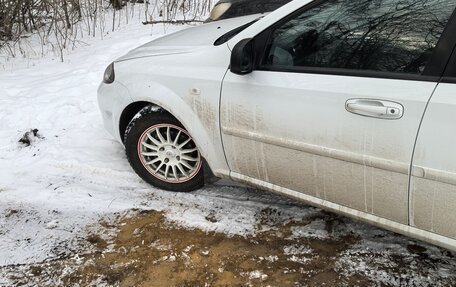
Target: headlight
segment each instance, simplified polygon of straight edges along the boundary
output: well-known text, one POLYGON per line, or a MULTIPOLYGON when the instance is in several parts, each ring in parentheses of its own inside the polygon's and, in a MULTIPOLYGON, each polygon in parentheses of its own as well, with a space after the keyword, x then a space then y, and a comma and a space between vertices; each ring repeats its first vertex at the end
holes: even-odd
POLYGON ((216 5, 212 10, 209 18, 214 21, 219 19, 231 6, 231 3, 223 3, 216 5))
POLYGON ((114 63, 111 63, 106 69, 104 75, 103 82, 107 84, 110 84, 114 82, 115 78, 114 67, 114 63))

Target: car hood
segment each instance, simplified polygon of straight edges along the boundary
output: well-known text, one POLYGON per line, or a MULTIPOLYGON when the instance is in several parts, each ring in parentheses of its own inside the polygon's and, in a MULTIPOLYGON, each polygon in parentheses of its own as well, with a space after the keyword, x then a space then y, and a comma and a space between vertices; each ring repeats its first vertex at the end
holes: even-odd
POLYGON ((261 13, 260 14, 252 15, 203 24, 198 26, 189 28, 161 37, 132 50, 125 55, 119 58, 116 62, 139 58, 166 55, 186 53, 208 46, 212 46, 219 37, 234 29, 261 17, 261 13))

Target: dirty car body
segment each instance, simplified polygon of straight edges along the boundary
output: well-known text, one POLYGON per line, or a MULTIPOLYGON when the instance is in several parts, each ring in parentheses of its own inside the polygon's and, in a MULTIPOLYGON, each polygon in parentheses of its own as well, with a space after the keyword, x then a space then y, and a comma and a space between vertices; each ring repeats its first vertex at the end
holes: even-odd
POLYGON ((99 103, 106 128, 119 142, 128 143, 130 127, 137 128, 137 136, 126 145, 127 153, 140 158, 144 164, 134 169, 151 184, 172 178, 163 188, 178 191, 189 191, 194 187, 176 188, 182 183, 196 181, 194 175, 203 171, 221 178, 227 178, 304 201, 310 204, 456 251, 456 134, 453 126, 456 121, 456 38, 455 2, 448 0, 382 0, 378 1, 358 0, 311 1, 296 0, 258 20, 256 15, 214 22, 178 32, 153 41, 126 54, 111 65, 99 90, 99 103), (189 141, 189 137, 197 148, 187 147, 175 153, 171 142, 189 141), (171 120, 161 133, 153 111, 167 114, 159 117, 171 120), (141 115, 147 115, 153 129, 141 128, 141 115), (181 168, 180 157, 196 162, 188 168, 181 168), (195 152, 192 157, 183 156, 185 152, 195 152))

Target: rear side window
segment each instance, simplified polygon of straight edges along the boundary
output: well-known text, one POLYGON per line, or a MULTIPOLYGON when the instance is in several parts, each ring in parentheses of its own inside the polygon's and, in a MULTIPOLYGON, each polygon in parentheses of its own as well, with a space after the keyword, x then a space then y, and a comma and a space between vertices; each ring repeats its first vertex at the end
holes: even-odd
POLYGON ((456 6, 456 0, 328 0, 279 25, 272 32, 263 62, 263 66, 276 67, 312 67, 335 68, 417 74, 422 74, 440 37, 456 6))

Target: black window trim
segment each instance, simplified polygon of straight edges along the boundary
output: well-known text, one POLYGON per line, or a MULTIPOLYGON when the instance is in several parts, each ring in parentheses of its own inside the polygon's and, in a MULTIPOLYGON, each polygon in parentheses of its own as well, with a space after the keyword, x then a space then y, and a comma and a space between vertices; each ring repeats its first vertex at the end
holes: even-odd
POLYGON ((453 46, 452 52, 449 60, 446 66, 444 74, 442 78, 442 83, 451 83, 456 84, 456 10, 453 14, 451 21, 448 26, 449 32, 450 32, 448 36, 448 44, 449 46, 453 46), (452 37, 449 35, 453 35, 452 37))
POLYGON ((376 71, 370 70, 357 70, 336 68, 314 67, 277 67, 265 66, 261 63, 268 48, 268 44, 273 30, 306 11, 315 7, 329 0, 316 0, 296 10, 270 26, 254 38, 255 64, 254 70, 264 71, 279 72, 301 73, 359 77, 391 79, 417 81, 438 82, 445 80, 456 84, 456 36, 456 7, 453 12, 425 68, 423 74, 414 74, 376 71), (446 74, 449 66, 450 58, 454 68, 446 74))
MULTIPOLYGON (((447 83, 456 84, 456 46, 453 51, 452 55, 449 61, 446 69, 441 81, 443 83, 447 83)), ((456 30, 453 32, 456 33, 456 30)))

